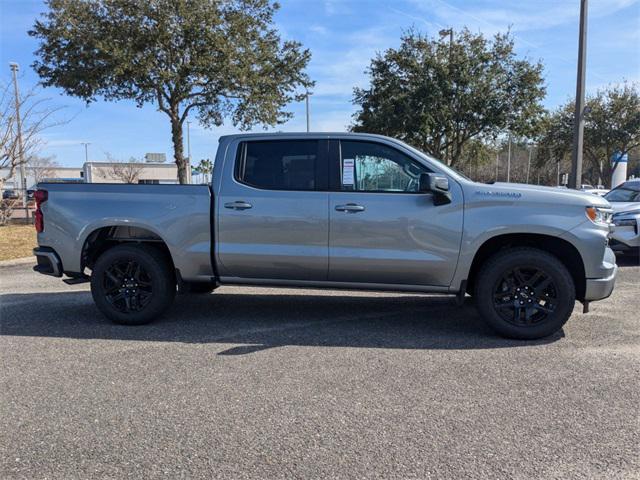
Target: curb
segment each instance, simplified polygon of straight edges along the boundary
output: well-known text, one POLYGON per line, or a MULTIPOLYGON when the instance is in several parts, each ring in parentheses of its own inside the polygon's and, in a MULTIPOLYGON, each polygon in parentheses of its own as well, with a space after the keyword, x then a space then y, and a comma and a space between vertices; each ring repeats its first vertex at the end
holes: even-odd
POLYGON ((14 266, 28 264, 34 264, 34 266, 37 262, 35 256, 31 256, 29 257, 24 257, 15 259, 5 260, 0 261, 0 267, 10 266, 14 266))

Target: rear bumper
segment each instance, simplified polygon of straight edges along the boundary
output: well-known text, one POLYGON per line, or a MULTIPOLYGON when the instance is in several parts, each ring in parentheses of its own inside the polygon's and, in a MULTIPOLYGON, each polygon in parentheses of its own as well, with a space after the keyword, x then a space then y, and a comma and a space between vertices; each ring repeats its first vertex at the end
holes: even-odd
POLYGON ((32 250, 38 262, 33 268, 34 271, 43 274, 58 277, 62 277, 63 272, 61 260, 55 251, 49 247, 37 247, 32 250))

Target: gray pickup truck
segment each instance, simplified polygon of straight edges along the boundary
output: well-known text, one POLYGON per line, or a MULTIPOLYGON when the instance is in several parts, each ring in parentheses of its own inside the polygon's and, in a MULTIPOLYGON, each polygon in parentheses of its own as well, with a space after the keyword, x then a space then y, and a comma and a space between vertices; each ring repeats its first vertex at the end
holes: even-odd
POLYGON ((40 184, 36 194, 37 272, 60 277, 65 274, 67 283, 90 281, 93 298, 99 310, 114 322, 137 325, 151 321, 169 308, 177 292, 206 293, 221 285, 253 285, 337 289, 382 290, 450 294, 462 301, 466 293, 474 297, 481 316, 496 332, 508 337, 526 339, 545 337, 559 330, 571 315, 576 299, 584 304, 610 296, 617 272, 615 257, 608 245, 612 211, 606 199, 569 190, 510 184, 481 184, 470 180, 431 157, 399 141, 375 134, 249 134, 221 137, 211 185, 40 184))

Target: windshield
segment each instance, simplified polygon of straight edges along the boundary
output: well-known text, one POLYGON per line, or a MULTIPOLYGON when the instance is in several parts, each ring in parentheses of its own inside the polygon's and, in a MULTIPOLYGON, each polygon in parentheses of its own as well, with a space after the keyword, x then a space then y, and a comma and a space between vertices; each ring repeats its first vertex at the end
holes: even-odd
POLYGON ((610 202, 640 202, 640 185, 637 187, 633 186, 624 186, 624 185, 611 191, 604 196, 605 199, 610 202))
POLYGON ((447 165, 443 162, 430 155, 403 142, 404 146, 423 157, 427 158, 429 161, 437 163, 440 168, 455 177, 457 176, 466 180, 473 182, 473 180, 457 170, 447 165))

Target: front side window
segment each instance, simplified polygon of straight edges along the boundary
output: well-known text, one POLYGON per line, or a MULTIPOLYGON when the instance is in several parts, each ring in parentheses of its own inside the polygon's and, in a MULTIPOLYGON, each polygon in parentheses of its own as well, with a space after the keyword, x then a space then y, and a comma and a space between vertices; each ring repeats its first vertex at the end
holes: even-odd
POLYGON ((605 195, 604 198, 610 202, 631 202, 640 201, 640 188, 636 189, 631 187, 618 187, 605 195))
POLYGON ((419 177, 421 173, 428 173, 427 168, 395 149, 382 144, 356 141, 341 141, 341 189, 345 191, 380 192, 410 193, 419 192, 419 177))
POLYGON ((264 141, 246 142, 241 145, 236 166, 236 179, 241 182, 260 189, 278 190, 314 190, 316 186, 316 166, 318 150, 318 141, 305 141, 264 141))

